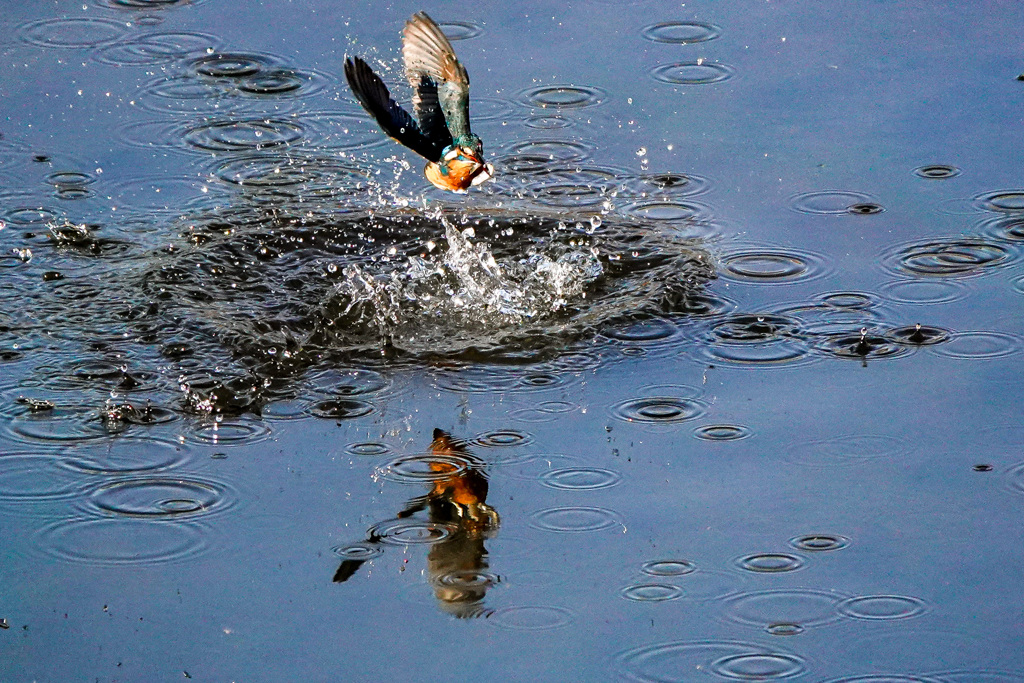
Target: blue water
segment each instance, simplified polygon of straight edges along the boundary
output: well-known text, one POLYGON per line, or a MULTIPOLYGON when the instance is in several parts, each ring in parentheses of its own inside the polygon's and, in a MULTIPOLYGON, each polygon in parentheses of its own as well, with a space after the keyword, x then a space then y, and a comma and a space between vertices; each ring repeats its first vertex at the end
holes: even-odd
POLYGON ((0 572, 0 680, 569 680, 1024 681, 1020 639, 1024 427, 1020 426, 1024 223, 1021 15, 1007 4, 663 2, 498 5, 95 0, 6 6, 2 14, 0 152, 0 572), (422 160, 383 137, 350 95, 341 70, 345 54, 363 55, 406 103, 399 30, 420 9, 442 23, 472 80, 471 121, 499 175, 467 196, 440 194, 421 175, 422 160))

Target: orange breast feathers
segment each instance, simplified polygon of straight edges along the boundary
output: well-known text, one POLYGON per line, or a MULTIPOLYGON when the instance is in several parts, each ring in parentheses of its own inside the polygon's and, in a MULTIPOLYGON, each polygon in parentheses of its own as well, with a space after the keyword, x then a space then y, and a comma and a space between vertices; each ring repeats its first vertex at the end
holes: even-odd
POLYGON ((427 164, 424 171, 428 180, 438 188, 451 191, 464 192, 472 185, 473 178, 481 167, 480 162, 471 158, 457 157, 450 160, 443 160, 439 163, 431 162, 427 164))

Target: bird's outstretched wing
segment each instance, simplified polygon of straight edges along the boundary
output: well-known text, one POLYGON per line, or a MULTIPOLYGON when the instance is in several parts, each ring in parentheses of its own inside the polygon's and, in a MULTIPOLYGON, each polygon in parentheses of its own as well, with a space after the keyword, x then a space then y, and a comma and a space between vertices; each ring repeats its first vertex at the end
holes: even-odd
POLYGON ((451 143, 451 139, 434 139, 424 132, 413 119, 391 96, 389 91, 382 81, 364 61, 358 57, 347 58, 344 69, 347 81, 356 97, 365 110, 371 115, 386 134, 431 161, 439 161, 443 149, 451 143))
POLYGON ((437 84, 426 73, 420 73, 418 79, 409 78, 414 88, 413 101, 414 112, 422 132, 443 149, 451 145, 454 140, 447 126, 444 114, 439 102, 437 84))
POLYGON ((469 120, 469 78, 465 69, 459 62, 449 41, 434 21, 425 12, 418 12, 407 22, 403 31, 403 54, 407 75, 415 88, 424 74, 437 85, 437 95, 449 132, 454 139, 471 134, 469 120))

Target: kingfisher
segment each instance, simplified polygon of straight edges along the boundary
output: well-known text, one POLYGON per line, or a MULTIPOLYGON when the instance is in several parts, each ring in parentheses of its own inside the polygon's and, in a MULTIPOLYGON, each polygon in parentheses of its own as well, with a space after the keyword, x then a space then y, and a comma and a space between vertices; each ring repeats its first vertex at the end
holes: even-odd
POLYGON ((432 184, 441 189, 462 193, 494 176, 494 166, 484 161, 483 144, 479 137, 471 132, 469 117, 469 77, 463 65, 459 62, 449 41, 436 23, 424 12, 417 12, 406 22, 403 32, 403 57, 406 76, 413 89, 413 106, 415 119, 395 101, 382 81, 359 56, 346 58, 344 69, 347 81, 360 104, 371 115, 386 134, 428 160, 423 173, 432 184))

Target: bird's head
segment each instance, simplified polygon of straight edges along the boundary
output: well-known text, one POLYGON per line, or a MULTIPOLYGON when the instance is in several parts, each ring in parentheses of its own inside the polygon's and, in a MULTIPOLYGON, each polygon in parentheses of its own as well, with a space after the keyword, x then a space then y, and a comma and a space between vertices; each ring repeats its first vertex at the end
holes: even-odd
POLYGON ((427 178, 436 186, 442 189, 458 192, 466 192, 469 187, 479 185, 494 176, 494 166, 484 161, 482 143, 477 136, 470 134, 458 138, 452 145, 446 148, 438 162, 428 164, 426 170, 427 178))

